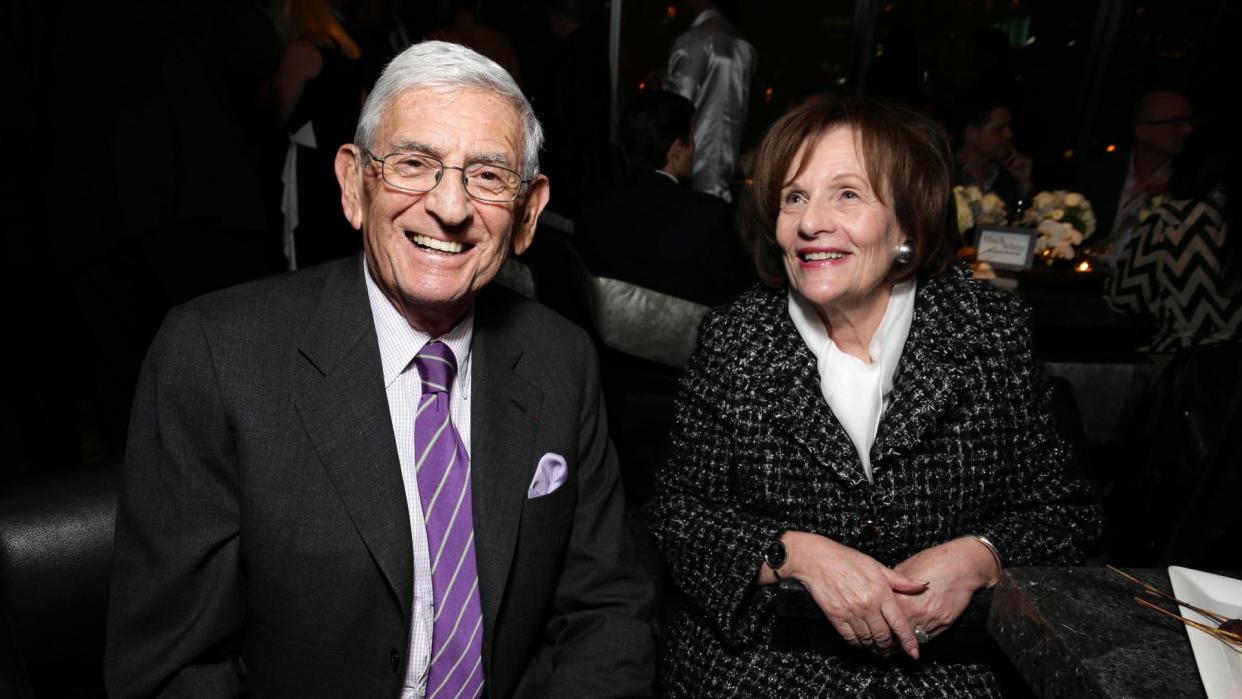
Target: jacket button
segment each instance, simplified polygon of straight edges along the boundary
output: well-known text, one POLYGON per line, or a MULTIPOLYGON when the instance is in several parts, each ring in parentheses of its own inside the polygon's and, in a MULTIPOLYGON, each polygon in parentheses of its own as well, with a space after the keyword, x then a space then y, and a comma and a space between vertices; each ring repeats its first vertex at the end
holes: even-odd
POLYGON ((400 668, 400 655, 396 649, 392 648, 390 651, 390 661, 393 672, 398 672, 400 668))
POLYGON ((871 519, 867 519, 862 522, 860 534, 865 541, 873 541, 879 537, 879 528, 875 522, 871 519))

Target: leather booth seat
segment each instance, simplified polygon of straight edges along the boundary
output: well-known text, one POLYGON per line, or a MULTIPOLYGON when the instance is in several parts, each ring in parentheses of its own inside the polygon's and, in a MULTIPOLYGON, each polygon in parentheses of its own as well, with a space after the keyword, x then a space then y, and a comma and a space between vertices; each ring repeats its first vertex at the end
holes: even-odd
POLYGON ((102 660, 120 467, 110 464, 51 471, 6 484, 0 490, 0 696, 33 697, 102 696, 102 660))

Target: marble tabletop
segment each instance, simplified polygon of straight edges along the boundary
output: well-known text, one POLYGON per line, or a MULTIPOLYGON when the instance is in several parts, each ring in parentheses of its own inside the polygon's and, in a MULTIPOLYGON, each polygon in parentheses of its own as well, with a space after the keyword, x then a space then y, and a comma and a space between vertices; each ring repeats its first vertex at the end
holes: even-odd
MULTIPOLYGON (((1007 568, 996 588, 987 626, 993 637, 1036 694, 1042 697, 1149 697, 1165 699, 1206 696, 1183 624, 1138 605, 1134 600, 1138 586, 1101 567, 1080 568, 1007 568)), ((1126 571, 1167 591, 1172 591, 1166 569, 1148 569, 1126 571)))

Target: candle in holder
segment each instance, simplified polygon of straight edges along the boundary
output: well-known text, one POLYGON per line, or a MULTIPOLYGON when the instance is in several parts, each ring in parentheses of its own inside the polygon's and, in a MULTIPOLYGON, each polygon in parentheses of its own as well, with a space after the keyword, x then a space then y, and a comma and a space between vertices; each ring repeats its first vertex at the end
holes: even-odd
POLYGON ((1082 260, 1075 268, 1075 272, 1089 272, 1093 270, 1088 260, 1082 260))

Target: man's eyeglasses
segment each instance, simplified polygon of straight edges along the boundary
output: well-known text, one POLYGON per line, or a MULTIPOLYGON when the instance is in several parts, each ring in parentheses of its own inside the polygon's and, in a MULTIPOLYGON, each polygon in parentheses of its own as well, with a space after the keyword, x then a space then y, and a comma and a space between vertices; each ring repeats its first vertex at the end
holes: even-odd
POLYGON ((468 195, 480 201, 499 203, 511 202, 517 199, 523 186, 530 183, 516 172, 507 168, 487 163, 470 163, 463 167, 446 165, 442 160, 426 154, 414 152, 400 152, 387 155, 381 158, 364 148, 367 157, 381 164, 381 176, 384 182, 397 189, 419 193, 431 191, 438 185, 447 169, 461 170, 463 187, 468 195))
POLYGON ((1196 126, 1198 119, 1196 116, 1177 116, 1164 119, 1150 120, 1139 122, 1140 125, 1161 125, 1180 126, 1185 125, 1196 126))

